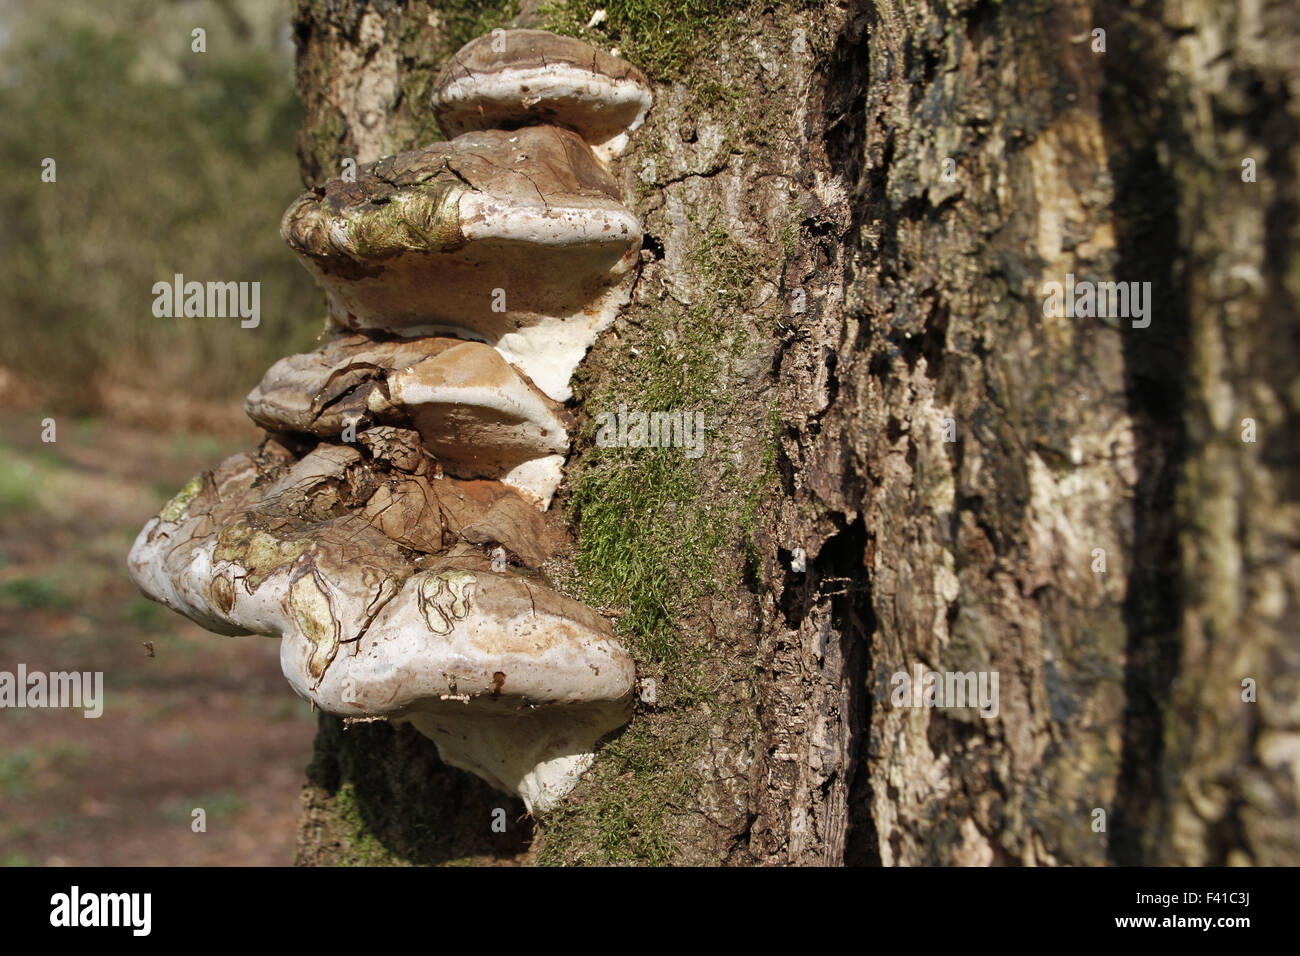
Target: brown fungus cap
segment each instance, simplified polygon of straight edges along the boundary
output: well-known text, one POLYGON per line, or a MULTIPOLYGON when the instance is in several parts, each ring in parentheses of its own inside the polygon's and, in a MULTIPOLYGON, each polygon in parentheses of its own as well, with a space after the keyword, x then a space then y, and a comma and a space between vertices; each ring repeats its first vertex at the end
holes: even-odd
POLYGON ((560 125, 578 132, 604 162, 624 149, 629 133, 641 125, 653 101, 648 81, 641 71, 622 60, 577 39, 538 30, 508 30, 475 39, 462 48, 446 64, 436 80, 431 102, 440 126, 449 137, 473 130, 510 128, 538 124, 560 125))
POLYGON ((535 386, 492 347, 482 343, 438 337, 374 341, 358 334, 343 334, 315 352, 287 357, 274 364, 244 403, 253 421, 273 432, 303 433, 336 441, 376 424, 403 426, 417 430, 423 445, 450 475, 460 478, 500 479, 545 510, 560 480, 563 461, 569 445, 563 409, 535 386))
POLYGON ((553 400, 569 398, 569 377, 589 346, 627 300, 641 242, 640 222, 620 201, 615 183, 577 134, 554 127, 531 127, 517 130, 476 132, 362 167, 354 181, 332 180, 303 195, 288 208, 280 232, 330 294, 335 324, 347 329, 381 329, 404 335, 448 334, 494 345, 553 400))

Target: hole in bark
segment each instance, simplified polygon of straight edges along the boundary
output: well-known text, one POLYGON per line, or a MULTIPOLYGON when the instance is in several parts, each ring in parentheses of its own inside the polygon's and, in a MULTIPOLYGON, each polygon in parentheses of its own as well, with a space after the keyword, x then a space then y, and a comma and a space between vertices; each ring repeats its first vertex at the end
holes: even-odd
POLYGON ((663 260, 665 255, 665 249, 662 241, 651 233, 647 232, 643 234, 642 245, 643 250, 648 250, 656 261, 663 260))

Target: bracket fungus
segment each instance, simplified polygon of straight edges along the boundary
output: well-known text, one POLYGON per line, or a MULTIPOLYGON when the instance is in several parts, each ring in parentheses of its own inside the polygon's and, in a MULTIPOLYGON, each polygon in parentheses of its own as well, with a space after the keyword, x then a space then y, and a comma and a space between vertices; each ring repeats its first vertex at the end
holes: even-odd
POLYGON ((632 660, 602 616, 548 586, 540 571, 550 548, 545 518, 569 448, 569 379, 591 344, 629 298, 641 242, 641 229, 605 166, 645 118, 651 93, 641 72, 577 40, 524 29, 474 41, 458 52, 440 76, 432 103, 449 140, 363 166, 354 181, 332 180, 300 196, 284 215, 280 232, 329 293, 335 336, 318 350, 278 361, 245 400, 246 413, 268 433, 257 451, 233 456, 192 481, 142 529, 129 555, 130 574, 144 593, 218 633, 280 637, 282 671, 295 690, 328 713, 409 722, 436 742, 443 759, 544 810, 563 798, 592 760, 597 743, 629 718, 636 675, 632 660))
POLYGON ((299 198, 284 215, 281 233, 328 292, 335 323, 345 329, 382 329, 402 335, 448 334, 493 345, 549 396, 560 401, 570 398, 569 379, 590 346, 628 300, 641 244, 641 230, 634 214, 622 205, 613 178, 577 134, 557 127, 537 126, 517 130, 473 132, 358 169, 355 181, 332 180, 299 198))
POLYGON ((432 104, 440 127, 450 136, 474 130, 505 129, 541 123, 566 127, 579 133, 604 163, 624 150, 629 134, 641 126, 653 100, 645 74, 620 59, 580 41, 539 30, 518 30, 472 40, 452 57, 436 78, 432 104))

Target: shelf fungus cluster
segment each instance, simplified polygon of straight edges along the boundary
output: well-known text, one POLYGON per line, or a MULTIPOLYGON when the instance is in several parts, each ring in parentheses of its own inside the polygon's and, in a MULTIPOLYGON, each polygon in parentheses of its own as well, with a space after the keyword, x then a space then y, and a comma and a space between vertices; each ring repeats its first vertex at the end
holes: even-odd
POLYGON ((443 759, 544 810, 565 796, 590 764, 597 742, 628 720, 635 679, 634 664, 601 615, 547 587, 540 570, 549 553, 544 519, 569 449, 569 378, 597 336, 628 301, 642 235, 605 164, 622 149, 651 106, 648 84, 640 71, 579 41, 520 29, 473 41, 454 56, 437 81, 432 106, 449 140, 364 165, 351 180, 333 180, 300 196, 283 216, 282 234, 329 294, 334 338, 316 351, 277 361, 246 400, 246 412, 267 434, 261 446, 195 478, 144 527, 129 554, 130 573, 143 592, 217 633, 280 636, 282 671, 296 691, 330 714, 408 721, 436 742, 443 759))

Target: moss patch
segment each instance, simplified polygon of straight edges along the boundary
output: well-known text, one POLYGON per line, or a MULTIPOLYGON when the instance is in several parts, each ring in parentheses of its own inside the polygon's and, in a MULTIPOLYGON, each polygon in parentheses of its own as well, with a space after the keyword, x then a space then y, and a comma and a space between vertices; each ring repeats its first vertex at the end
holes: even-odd
POLYGON ((560 34, 574 36, 603 47, 618 46, 622 57, 641 68, 652 80, 688 80, 687 69, 705 50, 715 50, 720 42, 739 34, 742 23, 736 16, 748 6, 747 0, 570 0, 545 4, 541 10, 546 28, 560 34), (585 27, 598 8, 606 11, 606 19, 598 28, 589 30, 585 27))
POLYGON ((577 389, 589 418, 582 432, 582 444, 588 448, 574 483, 570 505, 581 535, 574 561, 577 591, 587 603, 615 610, 620 616, 620 629, 638 660, 676 664, 681 652, 677 619, 681 610, 720 588, 739 583, 738 572, 719 560, 720 552, 735 540, 746 496, 736 463, 720 440, 716 425, 729 397, 724 384, 752 339, 737 320, 742 299, 755 271, 754 257, 718 226, 700 226, 692 253, 702 294, 689 308, 669 300, 652 311, 625 337, 630 347, 618 357, 616 370, 594 368, 578 375, 577 389), (683 448, 603 448, 595 445, 596 417, 601 412, 616 414, 633 411, 677 412, 705 422, 704 454, 690 458, 683 448), (598 392, 589 377, 595 374, 602 379, 598 392))
POLYGON ((498 28, 509 28, 513 19, 519 14, 519 0, 441 0, 437 5, 437 15, 440 19, 445 42, 445 55, 450 55, 475 38, 485 35, 498 28))
POLYGON ((725 801, 711 796, 718 782, 703 770, 710 734, 725 722, 729 739, 742 738, 753 717, 745 688, 751 673, 747 659, 734 653, 735 626, 749 627, 744 614, 715 621, 710 607, 743 608, 752 602, 745 575, 753 566, 753 531, 762 502, 777 488, 775 408, 755 401, 752 371, 780 305, 774 298, 758 305, 757 283, 780 264, 730 232, 722 208, 705 208, 688 221, 689 292, 629 310, 616 329, 616 340, 594 351, 575 378, 575 390, 586 417, 577 443, 583 454, 569 465, 573 489, 567 504, 577 527, 571 590, 585 602, 617 614, 620 635, 636 658, 641 678, 655 681, 656 703, 642 708, 622 734, 607 744, 565 805, 541 817, 535 858, 543 865, 718 862, 717 829, 700 806, 725 801), (619 411, 626 410, 702 412, 708 424, 703 455, 692 459, 680 448, 599 447, 595 442, 598 413, 619 411))
POLYGON ((535 858, 540 865, 601 865, 613 863, 667 864, 679 856, 675 844, 682 816, 687 815, 700 780, 690 768, 704 744, 701 728, 670 714, 638 719, 617 739, 605 746, 574 800, 546 816, 535 858))
POLYGON ((66 609, 72 604, 58 577, 50 574, 36 574, 28 576, 13 578, 0 582, 0 608, 60 610, 66 609))
POLYGON ((173 522, 178 520, 184 516, 193 500, 198 496, 203 489, 204 483, 204 475, 200 474, 191 479, 180 491, 176 493, 159 512, 159 518, 164 521, 173 522))

